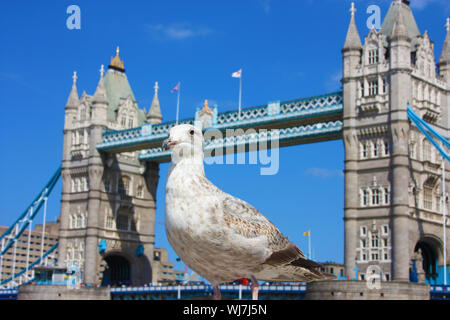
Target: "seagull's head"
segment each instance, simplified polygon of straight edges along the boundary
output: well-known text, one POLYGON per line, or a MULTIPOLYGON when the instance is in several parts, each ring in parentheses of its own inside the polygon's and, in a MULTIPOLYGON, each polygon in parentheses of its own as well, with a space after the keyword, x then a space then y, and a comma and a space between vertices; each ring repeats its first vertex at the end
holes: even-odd
POLYGON ((198 156, 203 158, 203 153, 204 141, 201 129, 189 124, 182 124, 171 128, 168 139, 163 142, 162 149, 165 150, 172 150, 172 160, 190 157, 198 156))

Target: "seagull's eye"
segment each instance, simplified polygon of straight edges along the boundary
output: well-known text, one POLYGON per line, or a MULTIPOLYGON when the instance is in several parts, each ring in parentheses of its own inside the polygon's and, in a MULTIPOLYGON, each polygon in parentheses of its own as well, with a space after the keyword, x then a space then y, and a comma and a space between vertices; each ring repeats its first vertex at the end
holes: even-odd
POLYGON ((189 131, 189 133, 192 137, 193 136, 195 132, 194 131, 193 129, 189 131))

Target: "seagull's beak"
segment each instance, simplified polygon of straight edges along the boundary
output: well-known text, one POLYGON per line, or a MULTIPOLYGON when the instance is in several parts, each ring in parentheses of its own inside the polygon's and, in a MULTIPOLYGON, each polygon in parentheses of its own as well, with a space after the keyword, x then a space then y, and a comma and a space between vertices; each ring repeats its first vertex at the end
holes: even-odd
POLYGON ((169 138, 165 140, 164 141, 162 145, 162 150, 165 151, 171 149, 171 147, 179 143, 176 141, 171 140, 169 136, 169 138))
POLYGON ((162 150, 164 151, 168 150, 170 142, 171 142, 169 137, 168 139, 164 140, 162 146, 162 150))

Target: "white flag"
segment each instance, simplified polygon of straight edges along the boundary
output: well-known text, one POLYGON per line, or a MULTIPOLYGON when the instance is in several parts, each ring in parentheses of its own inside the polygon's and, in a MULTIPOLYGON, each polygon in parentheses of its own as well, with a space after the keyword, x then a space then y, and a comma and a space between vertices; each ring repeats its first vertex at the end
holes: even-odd
POLYGON ((233 73, 232 72, 232 77, 237 78, 241 78, 242 74, 242 69, 240 69, 240 70, 233 73))

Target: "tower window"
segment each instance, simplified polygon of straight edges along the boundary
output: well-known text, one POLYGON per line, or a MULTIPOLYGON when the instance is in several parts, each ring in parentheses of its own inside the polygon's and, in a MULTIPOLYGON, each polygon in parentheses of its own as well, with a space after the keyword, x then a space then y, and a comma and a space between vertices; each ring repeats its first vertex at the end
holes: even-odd
POLYGON ((384 204, 389 204, 390 200, 390 190, 388 188, 384 188, 384 204))
POLYGON ((369 204, 369 192, 368 190, 364 190, 363 193, 363 205, 366 206, 369 204))
POLYGON ((366 240, 367 239, 361 239, 361 246, 362 248, 366 248, 367 245, 366 240))
POLYGON ((386 156, 390 154, 390 145, 388 141, 384 141, 384 155, 386 156))
POLYGON ((368 147, 367 143, 365 143, 362 145, 362 149, 361 154, 362 159, 366 159, 368 156, 368 147))
POLYGON ((378 189, 372 189, 372 205, 379 205, 380 203, 380 190, 378 189))
POLYGON ((370 81, 369 82, 369 96, 374 96, 378 94, 378 81, 376 80, 372 80, 370 81))
POLYGON ((425 209, 432 210, 433 198, 433 193, 432 189, 426 186, 425 185, 423 189, 424 191, 423 203, 425 209))
POLYGON ((378 53, 378 49, 372 49, 368 51, 368 63, 371 64, 375 64, 379 62, 378 53))
POLYGON ((387 80, 386 78, 382 78, 382 93, 385 94, 387 93, 387 80))
POLYGON ((373 148, 373 156, 376 157, 378 156, 379 152, 379 146, 377 140, 375 143, 374 141, 373 148))
POLYGON ((379 244, 379 239, 378 234, 374 234, 376 235, 372 235, 372 240, 371 245, 372 243, 372 248, 378 248, 379 244))
POLYGON ((367 233, 367 227, 366 226, 362 226, 360 230, 362 236, 365 236, 367 233))

